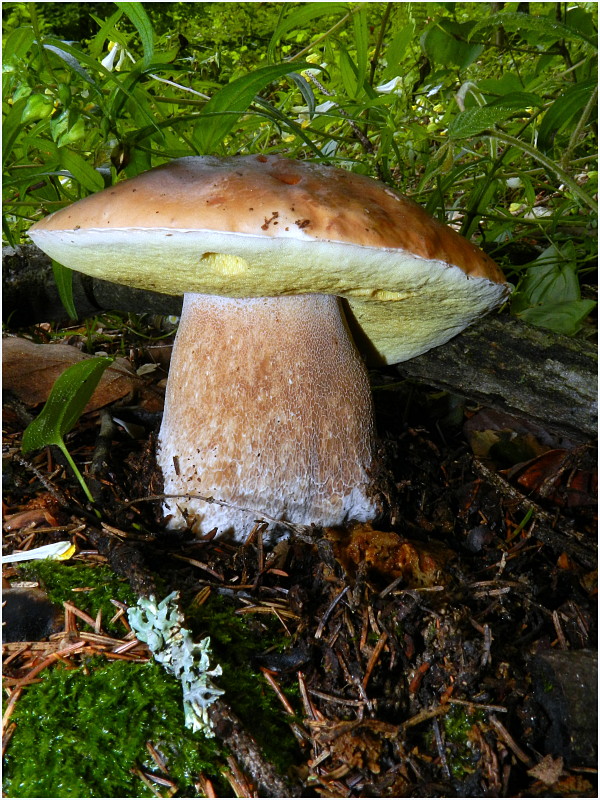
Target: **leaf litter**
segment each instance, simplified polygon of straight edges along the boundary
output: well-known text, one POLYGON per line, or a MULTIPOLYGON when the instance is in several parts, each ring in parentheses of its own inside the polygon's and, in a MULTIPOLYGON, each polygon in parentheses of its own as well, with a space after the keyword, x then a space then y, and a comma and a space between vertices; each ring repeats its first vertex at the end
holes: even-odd
MULTIPOLYGON (((388 457, 395 498, 387 525, 298 531, 269 549, 263 524, 242 545, 161 530, 156 502, 130 502, 161 494, 152 459, 154 418, 130 405, 112 412, 140 424, 145 435, 134 440, 121 429, 114 435, 96 496, 103 522, 91 516, 72 477, 45 450, 24 463, 15 458, 24 425, 10 403, 5 414, 10 485, 7 494, 6 550, 35 547, 70 536, 79 549, 78 562, 110 567, 134 588, 134 597, 160 585, 162 597, 177 589, 199 637, 209 625, 203 611, 217 598, 258 636, 247 651, 233 632, 217 644, 243 658, 237 669, 246 670, 270 697, 294 743, 291 760, 276 767, 291 797, 299 785, 306 796, 336 797, 451 796, 595 796, 595 761, 551 734, 552 725, 569 721, 551 719, 536 697, 535 658, 557 650, 573 659, 596 648, 595 469, 593 451, 498 413, 461 407, 466 429, 450 418, 450 404, 418 387, 403 385, 398 392, 376 395, 380 431, 388 457)), ((122 601, 114 600, 114 619, 122 631, 107 633, 98 609, 81 609, 75 600, 64 602, 64 629, 40 641, 5 644, 6 708, 6 758, 10 759, 11 716, 24 692, 58 663, 74 667, 94 656, 137 663, 147 662, 150 652, 128 630, 122 601)), ((211 797, 223 776, 231 794, 257 796, 256 765, 235 739, 228 740, 233 759, 212 775, 207 769, 196 775, 196 790, 211 797)), ((90 462, 94 452, 97 414, 84 415, 71 435, 74 458, 90 462)), ((162 761, 158 782, 140 767, 138 779, 157 796, 173 796, 178 787, 162 761)), ((142 348, 131 366, 155 390, 163 375, 161 370, 138 370, 148 359, 142 348)), ((259 734, 247 713, 241 715, 249 736, 259 734)), ((10 584, 19 574, 11 566, 4 571, 10 584)))

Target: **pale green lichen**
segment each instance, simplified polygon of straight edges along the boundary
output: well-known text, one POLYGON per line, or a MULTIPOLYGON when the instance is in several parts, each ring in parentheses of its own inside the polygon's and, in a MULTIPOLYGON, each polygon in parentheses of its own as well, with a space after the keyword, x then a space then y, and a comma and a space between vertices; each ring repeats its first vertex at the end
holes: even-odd
POLYGON ((167 671, 175 676, 182 684, 185 725, 194 731, 200 731, 207 737, 213 737, 212 725, 208 715, 208 707, 224 692, 213 683, 212 678, 223 674, 220 664, 210 670, 210 638, 206 637, 198 643, 194 643, 191 632, 184 627, 185 620, 178 607, 179 592, 172 592, 158 604, 153 597, 139 599, 137 605, 128 609, 129 622, 138 639, 147 643, 155 658, 167 671))

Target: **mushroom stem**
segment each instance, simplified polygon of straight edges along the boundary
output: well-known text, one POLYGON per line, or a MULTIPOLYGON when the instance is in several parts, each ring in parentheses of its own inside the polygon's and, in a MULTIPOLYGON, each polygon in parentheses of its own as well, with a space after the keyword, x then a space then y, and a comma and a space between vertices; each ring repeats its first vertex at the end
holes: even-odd
POLYGON ((338 297, 312 294, 274 298, 235 299, 187 293, 173 351, 157 457, 163 473, 165 495, 197 494, 226 502, 228 506, 186 498, 166 500, 164 508, 171 528, 190 526, 199 534, 215 528, 243 540, 262 513, 268 518, 300 524, 338 525, 348 520, 367 521, 376 517, 378 509, 371 474, 374 457, 374 426, 372 401, 366 369, 349 335, 338 297))

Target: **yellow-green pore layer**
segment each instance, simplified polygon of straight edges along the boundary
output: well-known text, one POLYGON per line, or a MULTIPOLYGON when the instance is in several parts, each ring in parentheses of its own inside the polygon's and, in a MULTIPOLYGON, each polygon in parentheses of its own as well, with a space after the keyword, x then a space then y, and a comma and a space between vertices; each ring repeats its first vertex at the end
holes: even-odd
POLYGON ((510 290, 500 270, 485 253, 410 201, 378 181, 340 169, 273 156, 185 157, 168 163, 84 199, 41 220, 30 229, 31 240, 63 265, 99 278, 169 294, 197 293, 235 297, 256 297, 311 293, 338 295, 346 300, 350 324, 371 355, 389 364, 405 360, 443 343, 504 300, 510 290))

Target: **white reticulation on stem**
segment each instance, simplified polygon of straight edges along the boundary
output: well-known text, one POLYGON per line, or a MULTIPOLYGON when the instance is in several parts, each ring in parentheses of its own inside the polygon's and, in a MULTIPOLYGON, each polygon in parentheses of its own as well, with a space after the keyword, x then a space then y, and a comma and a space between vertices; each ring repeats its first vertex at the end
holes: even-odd
POLYGON ((222 501, 227 505, 182 497, 165 501, 165 511, 173 528, 189 524, 195 531, 205 533, 216 527, 241 539, 246 536, 261 515, 298 524, 338 525, 348 520, 367 521, 378 514, 372 482, 374 428, 372 402, 366 369, 348 333, 338 297, 322 295, 302 295, 293 297, 237 299, 187 294, 171 362, 163 421, 159 436, 158 461, 163 473, 165 495, 196 494, 222 501))

